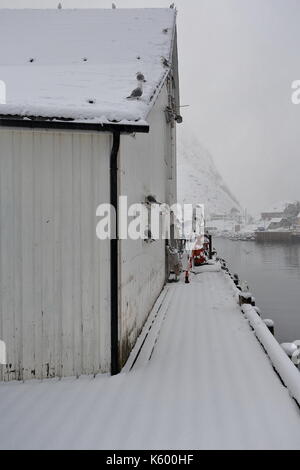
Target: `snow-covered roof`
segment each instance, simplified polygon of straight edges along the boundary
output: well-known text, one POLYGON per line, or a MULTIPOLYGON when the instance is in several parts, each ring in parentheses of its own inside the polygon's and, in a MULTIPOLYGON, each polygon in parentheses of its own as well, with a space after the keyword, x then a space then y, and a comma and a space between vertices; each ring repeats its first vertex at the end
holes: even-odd
POLYGON ((176 10, 168 8, 161 9, 119 9, 105 10, 101 9, 77 10, 1 10, 0 21, 0 79, 6 83, 6 104, 0 104, 0 115, 36 116, 50 118, 66 118, 78 121, 87 120, 95 122, 134 122, 143 125, 170 68, 163 64, 163 58, 171 62, 176 20, 176 10), (140 71, 146 78, 143 95, 140 100, 129 101, 126 98, 137 85, 136 75, 140 71))
POLYGON ((276 218, 272 218, 269 222, 269 224, 275 223, 279 223, 283 220, 282 219, 281 217, 274 217, 276 218))
POLYGON ((297 201, 281 201, 277 203, 272 205, 272 206, 262 211, 262 213, 283 213, 289 204, 290 205, 297 204, 297 201))

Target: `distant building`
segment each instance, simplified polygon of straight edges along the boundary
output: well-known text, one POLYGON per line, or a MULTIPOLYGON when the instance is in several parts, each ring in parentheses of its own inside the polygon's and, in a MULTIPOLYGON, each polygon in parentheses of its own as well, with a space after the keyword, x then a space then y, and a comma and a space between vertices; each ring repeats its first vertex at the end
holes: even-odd
POLYGON ((271 219, 270 219, 268 224, 266 228, 268 229, 266 230, 275 230, 281 228, 283 224, 283 218, 281 217, 275 217, 271 219))
POLYGON ((293 219, 286 217, 280 217, 278 218, 274 218, 270 220, 267 226, 267 230, 290 229, 294 226, 294 219, 293 219))
POLYGON ((270 221, 273 219, 279 219, 281 220, 284 214, 284 211, 269 211, 267 212, 262 212, 261 215, 262 220, 266 221, 270 221))
POLYGON ((220 214, 212 213, 210 219, 211 221, 222 220, 226 220, 228 219, 228 215, 219 213, 220 214))
POLYGON ((265 221, 271 221, 271 219, 284 218, 289 218, 294 217, 298 213, 300 209, 300 205, 298 201, 292 201, 294 202, 287 201, 283 201, 271 207, 267 210, 262 212, 261 215, 261 219, 265 221))
POLYGON ((206 226, 206 229, 209 234, 214 234, 218 232, 218 227, 214 226, 206 226))
POLYGON ((298 231, 300 231, 300 211, 295 218, 294 223, 294 228, 298 231))
POLYGON ((237 208, 233 208, 227 213, 212 213, 210 217, 210 220, 215 221, 220 220, 227 221, 225 220, 232 221, 236 221, 240 223, 242 217, 240 212, 237 208))

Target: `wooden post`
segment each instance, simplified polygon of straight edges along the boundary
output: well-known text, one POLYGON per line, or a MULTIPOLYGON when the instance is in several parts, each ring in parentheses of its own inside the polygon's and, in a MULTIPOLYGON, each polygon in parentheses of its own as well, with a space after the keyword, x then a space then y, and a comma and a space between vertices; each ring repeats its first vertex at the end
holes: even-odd
POLYGON ((209 241, 209 259, 212 259, 212 235, 208 235, 209 241))

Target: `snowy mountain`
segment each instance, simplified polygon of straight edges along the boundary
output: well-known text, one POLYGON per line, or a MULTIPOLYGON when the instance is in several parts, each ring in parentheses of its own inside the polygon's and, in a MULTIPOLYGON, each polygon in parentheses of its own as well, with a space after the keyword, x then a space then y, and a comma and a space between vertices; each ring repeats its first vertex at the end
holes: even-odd
POLYGON ((213 213, 229 213, 232 208, 236 208, 240 211, 242 210, 240 204, 224 182, 215 165, 212 156, 202 145, 194 135, 183 128, 178 128, 178 145, 177 149, 178 167, 178 201, 181 203, 201 203, 205 204, 205 211, 207 216, 213 213))

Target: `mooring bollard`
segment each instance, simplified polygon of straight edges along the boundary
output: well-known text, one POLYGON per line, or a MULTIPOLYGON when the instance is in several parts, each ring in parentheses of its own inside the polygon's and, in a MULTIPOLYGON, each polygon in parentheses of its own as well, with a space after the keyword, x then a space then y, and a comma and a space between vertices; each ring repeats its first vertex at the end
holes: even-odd
POLYGON ((300 363, 300 340, 296 340, 293 342, 297 347, 297 351, 293 353, 292 358, 291 358, 293 363, 294 363, 296 367, 299 367, 300 363))
POLYGON ((252 303, 253 295, 249 292, 241 292, 239 295, 239 305, 248 304, 252 305, 252 303))
POLYGON ((274 321, 271 319, 263 319, 263 321, 266 325, 269 330, 272 334, 274 337, 274 321))
POLYGON ((298 348, 296 344, 292 342, 291 343, 285 342, 287 343, 281 343, 281 346, 282 348, 289 357, 291 358, 294 353, 298 350, 298 348))
POLYGON ((254 306, 254 308, 256 311, 259 317, 260 316, 261 318, 261 310, 256 306, 254 306))
POLYGON ((282 343, 281 346, 282 348, 289 357, 295 366, 298 367, 300 364, 300 340, 295 340, 294 342, 288 343, 282 343))
POLYGON ((228 269, 227 266, 227 265, 226 261, 222 258, 217 258, 217 262, 218 260, 221 265, 221 268, 224 269, 228 269))

